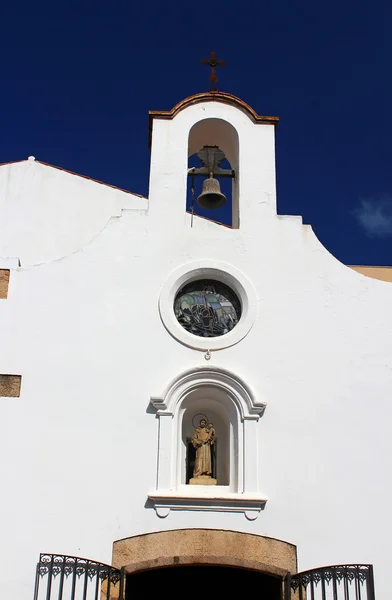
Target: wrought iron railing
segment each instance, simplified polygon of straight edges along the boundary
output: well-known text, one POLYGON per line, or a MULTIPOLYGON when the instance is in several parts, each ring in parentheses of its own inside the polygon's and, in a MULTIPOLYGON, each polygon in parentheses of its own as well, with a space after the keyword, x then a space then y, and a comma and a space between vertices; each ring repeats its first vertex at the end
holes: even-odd
MULTIPOLYGON (((124 600, 125 582, 124 571, 102 563, 83 558, 54 554, 41 553, 37 566, 34 596, 34 600, 124 600)), ((338 565, 318 568, 287 576, 285 580, 285 600, 375 600, 373 569, 372 565, 338 565)))
POLYGON ((83 558, 54 554, 41 553, 37 567, 34 596, 34 600, 110 600, 123 598, 123 587, 124 583, 121 571, 111 566, 83 558))
POLYGON ((341 565, 318 568, 299 573, 295 575, 291 576, 290 589, 291 600, 375 600, 373 569, 372 565, 357 565, 341 565))

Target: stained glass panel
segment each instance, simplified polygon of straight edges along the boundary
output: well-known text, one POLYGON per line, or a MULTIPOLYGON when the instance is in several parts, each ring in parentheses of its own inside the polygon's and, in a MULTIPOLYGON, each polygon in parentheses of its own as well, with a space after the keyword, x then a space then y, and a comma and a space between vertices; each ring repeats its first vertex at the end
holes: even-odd
POLYGON ((200 337, 216 337, 226 334, 236 326, 241 316, 241 304, 236 294, 226 285, 220 282, 212 280, 198 280, 187 284, 177 292, 174 304, 175 315, 182 327, 191 333, 200 337))

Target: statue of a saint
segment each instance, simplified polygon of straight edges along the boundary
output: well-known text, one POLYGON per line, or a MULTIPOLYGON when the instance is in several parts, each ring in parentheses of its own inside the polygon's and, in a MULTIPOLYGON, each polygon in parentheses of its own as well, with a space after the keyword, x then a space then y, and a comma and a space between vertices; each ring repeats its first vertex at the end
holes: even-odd
POLYGON ((217 480, 211 477, 212 473, 211 446, 215 440, 215 430, 212 423, 207 424, 206 419, 201 419, 199 427, 195 428, 192 438, 192 444, 196 450, 195 466, 194 467, 193 478, 188 482, 191 484, 206 485, 217 485, 217 480))

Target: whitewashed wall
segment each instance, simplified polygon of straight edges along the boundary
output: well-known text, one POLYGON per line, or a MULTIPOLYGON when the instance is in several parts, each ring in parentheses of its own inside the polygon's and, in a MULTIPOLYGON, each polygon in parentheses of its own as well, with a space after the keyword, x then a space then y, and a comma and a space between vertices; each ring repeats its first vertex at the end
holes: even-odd
POLYGON ((388 600, 391 483, 388 478, 392 468, 392 335, 392 284, 366 278, 341 264, 322 247, 309 226, 303 227, 300 217, 276 217, 273 125, 254 125, 243 113, 227 105, 208 103, 187 108, 173 120, 154 123, 149 213, 146 200, 31 161, 0 167, 0 256, 20 258, 21 266, 12 270, 8 300, 0 300, 0 373, 23 374, 21 398, 0 398, 0 476, 2 492, 0 562, 2 566, 1 587, 4 597, 26 600, 32 597, 35 564, 40 551, 77 555, 110 563, 113 540, 145 532, 187 527, 225 528, 274 537, 297 544, 300 570, 321 565, 353 562, 374 564, 378 600, 388 600), (206 366, 203 352, 179 344, 162 325, 158 309, 158 297, 171 272, 182 264, 204 259, 220 260, 242 271, 256 288, 259 316, 249 334, 237 345, 213 353, 208 365, 234 372, 268 405, 259 425, 259 490, 269 498, 264 511, 252 523, 241 514, 209 512, 173 512, 161 520, 146 500, 156 483, 158 422, 149 403, 150 397, 160 395, 171 380, 189 369, 206 366), (187 132, 196 121, 204 117, 228 119, 239 131, 241 159, 240 229, 233 231, 195 217, 193 229, 184 210, 187 132))

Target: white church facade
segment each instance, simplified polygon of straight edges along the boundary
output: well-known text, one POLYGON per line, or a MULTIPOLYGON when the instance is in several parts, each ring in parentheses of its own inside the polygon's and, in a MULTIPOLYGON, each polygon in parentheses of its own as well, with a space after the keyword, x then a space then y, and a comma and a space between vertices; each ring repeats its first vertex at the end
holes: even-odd
POLYGON ((149 199, 34 160, 0 165, 0 435, 2 496, 0 557, 2 597, 12 600, 128 600, 142 590, 153 593, 165 586, 180 597, 198 582, 212 594, 254 584, 265 600, 287 600, 291 598, 374 600, 373 568, 377 600, 390 599, 390 539, 392 535, 388 476, 392 469, 392 335, 392 283, 370 277, 338 262, 299 217, 277 215, 274 142, 277 117, 259 117, 249 105, 230 94, 214 91, 186 98, 170 112, 151 112, 151 162, 149 199), (216 222, 214 204, 230 207, 229 226, 216 222), (211 219, 197 214, 198 203, 211 212, 211 219), (214 181, 227 185, 226 202, 214 181), (190 166, 189 156, 200 159, 190 166))

